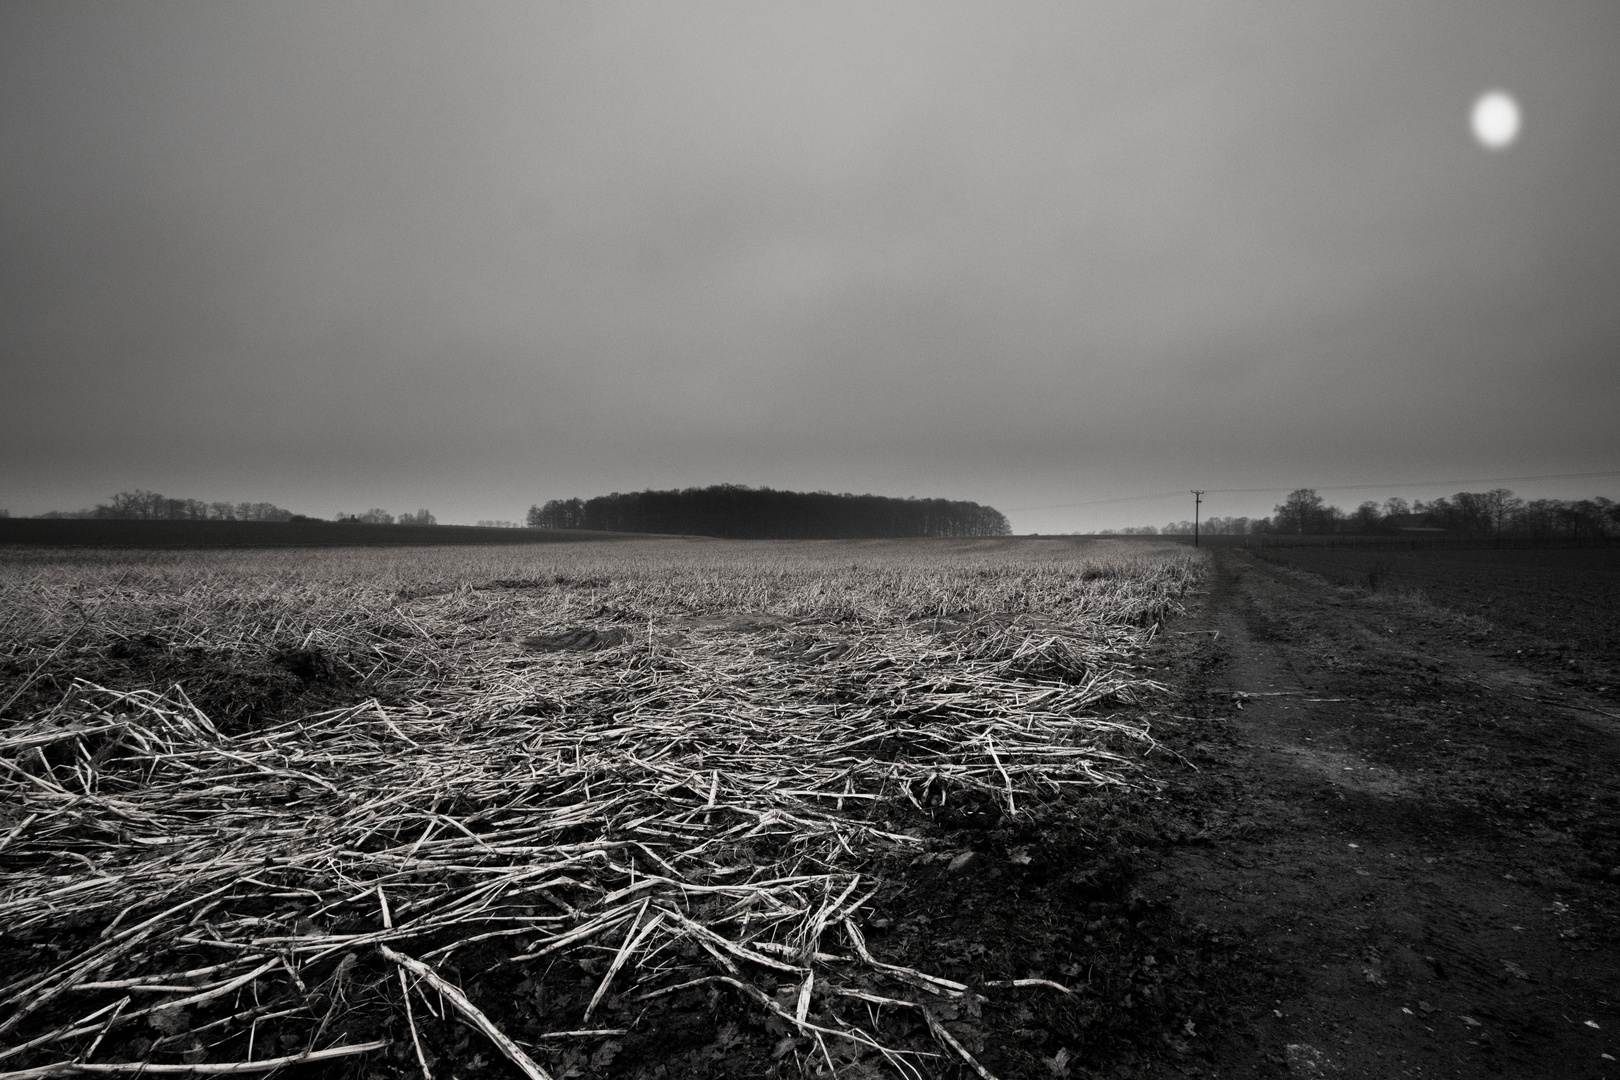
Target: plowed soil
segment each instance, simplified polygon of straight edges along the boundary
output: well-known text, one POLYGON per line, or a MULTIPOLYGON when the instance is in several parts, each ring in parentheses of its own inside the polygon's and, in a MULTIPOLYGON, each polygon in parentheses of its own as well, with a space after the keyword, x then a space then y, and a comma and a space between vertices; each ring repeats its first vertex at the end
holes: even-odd
MULTIPOLYGON (((954 796, 912 811, 896 804, 884 826, 927 839, 923 852, 862 869, 884 884, 868 906, 867 941, 876 958, 966 983, 962 996, 933 995, 928 1012, 873 1006, 870 1025, 896 1045, 921 1049, 920 1074, 947 1078, 1410 1077, 1620 1078, 1620 707, 1613 636, 1620 552, 1599 550, 1563 562, 1545 551, 1388 556, 1359 552, 1215 550, 1205 589, 1165 624, 1135 671, 1167 689, 1116 707, 1123 718, 1145 713, 1162 750, 1143 760, 1149 784, 1091 789, 1005 815, 997 799, 954 796)), ((611 941, 598 955, 516 961, 499 938, 467 947, 442 971, 555 1077, 711 1078, 894 1075, 874 1054, 826 1053, 755 998, 711 983, 648 999, 608 994, 584 1038, 554 1039, 560 1017, 580 1016, 614 957, 611 941)), ((162 691, 175 684, 232 730, 389 692, 356 661, 294 643, 243 660, 141 637, 104 651, 99 682, 162 691)), ((288 1071, 290 1076, 422 1076, 473 1078, 518 1075, 484 1038, 446 1011, 418 1012, 422 1058, 405 1028, 354 1027, 351 1037, 393 1036, 387 1052, 288 1071)), ((703 630, 783 635, 771 654, 784 664, 819 663, 839 653, 789 632, 792 621, 738 612, 676 626, 666 645, 703 630)), ((72 646, 46 666, 0 671, 21 708, 49 708, 87 661, 72 646)), ((0 956, 14 969, 58 960, 102 928, 77 924, 0 938, 0 956)), ((102 1044, 102 1060, 141 1061, 185 1036, 180 1018, 156 1017, 102 1044)), ((363 949, 330 982, 332 1000, 395 985, 396 971, 363 949)), ((267 1052, 294 1053, 309 1042, 307 1030, 257 1026, 267 1052)), ((595 649, 602 639, 556 635, 527 649, 595 649)), ((369 909, 332 932, 371 927, 369 909)), ((778 987, 781 1003, 799 992, 791 979, 778 987)))
POLYGON ((1620 1077, 1620 787, 1620 708, 1608 680, 1614 658, 1595 640, 1573 664, 1569 625, 1613 619, 1601 592, 1620 566, 1612 550, 1570 565, 1562 577, 1539 563, 1560 608, 1555 618, 1536 606, 1550 590, 1513 589, 1512 552, 1479 561, 1496 597, 1488 619, 1454 566, 1402 565, 1402 591, 1367 588, 1366 569, 1309 556, 1345 584, 1237 549, 1217 550, 1208 595, 1168 629, 1158 655, 1182 693, 1155 733, 1185 760, 1165 767, 1168 799, 1159 844, 1138 854, 1138 890, 1168 903, 1179 919, 1233 945, 1228 1028, 1186 1061, 1158 1060, 1146 1070, 1154 1075, 1575 1078, 1620 1077), (1580 575, 1595 573, 1598 587, 1579 590, 1580 575))

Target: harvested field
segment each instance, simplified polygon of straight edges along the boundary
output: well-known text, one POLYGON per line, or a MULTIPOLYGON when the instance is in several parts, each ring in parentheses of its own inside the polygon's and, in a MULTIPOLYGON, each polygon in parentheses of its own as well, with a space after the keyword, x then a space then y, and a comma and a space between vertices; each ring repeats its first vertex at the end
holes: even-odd
POLYGON ((1607 693, 1620 705, 1620 546, 1607 541, 1584 546, 1439 548, 1430 550, 1358 550, 1354 548, 1267 547, 1256 553, 1268 561, 1318 574, 1338 584, 1363 587, 1394 600, 1414 600, 1477 619, 1481 638, 1489 637, 1502 657, 1524 663, 1557 680, 1607 693))
POLYGON ((288 547, 337 547, 506 546, 647 538, 642 534, 594 532, 589 531, 446 525, 375 524, 353 521, 336 522, 308 519, 289 521, 228 521, 109 519, 54 519, 0 518, 0 543, 51 547, 198 549, 288 547))
POLYGON ((6 551, 0 558, 6 650, 0 721, 0 961, 0 1076, 271 1071, 377 1076, 1077 1076, 1122 1054, 1158 1053, 1166 1030, 1192 1030, 1211 1014, 1195 949, 1152 954, 1164 913, 1130 892, 1126 853, 1152 739, 1142 705, 1163 693, 1139 659, 1204 567, 1187 548, 1052 540, 766 544, 664 541, 517 549, 206 553, 6 551))
MULTIPOLYGON (((1139 881, 1173 899, 1179 915, 1242 945, 1229 959, 1228 1025, 1213 1056, 1199 1066, 1222 1077, 1362 1076, 1612 1080, 1620 1050, 1620 797, 1612 780, 1620 768, 1620 708, 1591 654, 1580 654, 1580 671, 1531 655, 1558 603, 1492 566, 1540 567, 1554 583, 1552 560, 1533 552, 1429 552, 1398 564, 1388 587, 1298 570, 1293 549, 1250 551, 1217 547, 1206 588, 1188 598, 1188 613, 1149 650, 1180 700, 1156 730, 1162 744, 1198 766, 1192 773, 1167 756, 1163 840, 1137 857, 1139 881), (1483 567, 1472 590, 1458 564, 1483 567), (1473 605, 1492 597, 1489 620, 1473 605)), ((1566 597, 1582 571, 1598 594, 1615 567, 1586 559, 1564 562, 1566 597)), ((1318 549, 1307 564, 1338 577, 1356 563, 1318 549)))

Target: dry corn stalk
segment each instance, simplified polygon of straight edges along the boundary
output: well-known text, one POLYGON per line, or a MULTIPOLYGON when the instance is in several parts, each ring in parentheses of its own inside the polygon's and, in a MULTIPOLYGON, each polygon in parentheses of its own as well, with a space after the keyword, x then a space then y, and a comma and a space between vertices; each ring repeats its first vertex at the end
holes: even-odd
MULTIPOLYGON (((56 1069, 89 1068, 83 1048, 137 1022, 171 1026, 152 1052, 240 1053, 262 1021, 335 1032, 340 1008, 371 1020, 411 1006, 404 969, 449 988, 436 969, 467 948, 500 948, 510 963, 608 949, 613 959, 583 1015, 555 1017, 558 1029, 583 1028, 607 995, 648 1000, 697 984, 730 985, 818 1043, 843 1039, 877 1050, 901 1074, 915 1073, 917 1059, 840 1010, 846 1000, 913 1008, 964 992, 961 984, 873 957, 858 929, 878 859, 927 846, 898 821, 976 791, 1012 813, 1067 788, 1125 783, 1146 730, 1110 712, 1158 689, 1129 666, 1150 630, 1136 625, 1170 608, 1194 571, 1190 563, 1129 561, 1094 579, 1056 556, 997 586, 1015 589, 1025 611, 977 611, 980 567, 874 563, 855 590, 821 569, 716 560, 748 546, 716 546, 705 560, 638 566, 628 544, 603 563, 629 583, 611 598, 597 577, 556 574, 412 598, 405 587, 316 625, 305 600, 232 595, 232 577, 211 571, 166 604, 124 574, 101 602, 132 625, 103 627, 111 640, 166 616, 162 637, 218 647, 229 629, 252 641, 241 611, 334 656, 377 660, 362 676, 413 689, 230 735, 185 690, 123 689, 78 677, 56 704, 0 728, 0 796, 17 809, 0 840, 0 929, 33 937, 89 926, 70 949, 0 985, 0 1065, 57 1054, 56 1069), (640 626, 606 651, 533 656, 507 643, 519 630, 559 632, 578 624, 640 626), (374 952, 401 966, 399 988, 349 1000, 345 973, 374 952), (746 619, 712 616, 721 607, 756 611, 746 619), (791 1008, 778 1005, 778 985, 793 987, 791 1008)), ((455 1002, 524 1070, 539 1068, 464 997, 455 1002)), ((40 655, 59 656, 44 609, 32 612, 40 655)), ((56 586, 44 573, 24 585, 41 598, 56 586)), ((364 583, 335 592, 365 599, 364 583)))

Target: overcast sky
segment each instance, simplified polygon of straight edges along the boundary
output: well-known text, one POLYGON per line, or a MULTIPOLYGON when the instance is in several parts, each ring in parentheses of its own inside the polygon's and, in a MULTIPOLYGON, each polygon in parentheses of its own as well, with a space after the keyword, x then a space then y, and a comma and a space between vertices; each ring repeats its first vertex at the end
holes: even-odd
MULTIPOLYGON (((305 513, 429 507, 444 521, 513 518, 548 498, 716 482, 973 499, 1007 510, 1020 531, 1084 530, 1191 516, 1191 498, 1022 510, 1179 490, 1375 484, 1329 501, 1457 491, 1452 481, 1620 469, 1620 8, 1610 0, 1272 2, 707 4, 93 3, 7 1, 0 14, 0 501, 15 514, 79 508, 135 486, 206 500, 268 500, 305 513), (1482 148, 1468 128, 1472 102, 1497 87, 1523 104, 1523 134, 1505 151, 1482 148)), ((1526 494, 1620 494, 1619 476, 1507 484, 1526 494)), ((1282 492, 1211 495, 1205 514, 1265 514, 1282 492)))

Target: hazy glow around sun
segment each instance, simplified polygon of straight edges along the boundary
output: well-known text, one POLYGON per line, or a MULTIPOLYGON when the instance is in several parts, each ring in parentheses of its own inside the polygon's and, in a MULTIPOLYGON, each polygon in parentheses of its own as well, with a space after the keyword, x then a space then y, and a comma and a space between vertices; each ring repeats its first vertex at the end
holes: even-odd
POLYGON ((1473 133, 1482 146, 1492 150, 1501 150, 1511 145, 1517 138, 1522 122, 1520 107, 1513 97, 1502 91, 1490 91, 1478 98, 1473 107, 1471 117, 1473 133))

